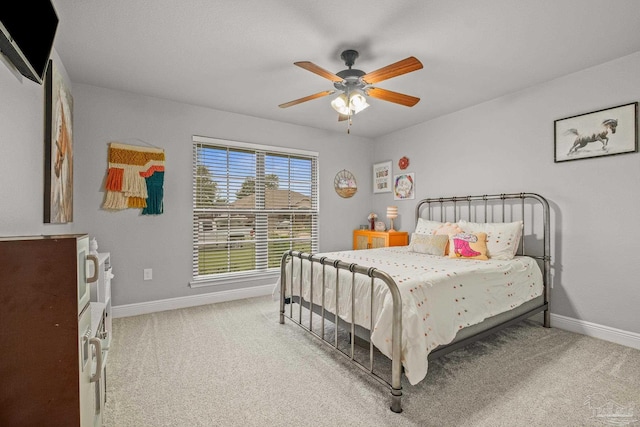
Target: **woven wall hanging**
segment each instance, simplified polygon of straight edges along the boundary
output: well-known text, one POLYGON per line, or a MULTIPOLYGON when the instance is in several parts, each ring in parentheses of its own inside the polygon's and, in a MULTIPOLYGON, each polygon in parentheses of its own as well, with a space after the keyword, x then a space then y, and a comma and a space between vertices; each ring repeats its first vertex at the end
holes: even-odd
POLYGON ((142 215, 155 215, 163 213, 163 190, 165 159, 164 149, 128 145, 110 142, 108 153, 108 172, 106 182, 106 193, 103 208, 111 210, 121 210, 131 208, 142 208, 142 215))

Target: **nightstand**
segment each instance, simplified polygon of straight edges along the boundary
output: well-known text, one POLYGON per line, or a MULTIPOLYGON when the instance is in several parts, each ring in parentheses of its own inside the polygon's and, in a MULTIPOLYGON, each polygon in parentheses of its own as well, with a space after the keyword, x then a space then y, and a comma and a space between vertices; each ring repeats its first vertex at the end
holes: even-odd
POLYGON ((353 250, 364 249, 368 249, 393 246, 404 246, 408 245, 408 233, 403 231, 382 231, 358 230, 354 230, 353 235, 353 250))

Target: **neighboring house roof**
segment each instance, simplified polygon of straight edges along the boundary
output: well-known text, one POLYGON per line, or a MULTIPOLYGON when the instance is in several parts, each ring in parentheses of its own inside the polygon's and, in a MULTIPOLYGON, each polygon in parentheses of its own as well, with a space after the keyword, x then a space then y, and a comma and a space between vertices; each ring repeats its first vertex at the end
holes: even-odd
MULTIPOLYGON (((287 209, 292 208, 297 209, 306 209, 311 208, 311 200, 309 196, 291 190, 271 189, 265 189, 265 209, 287 209)), ((238 208, 251 208, 255 207, 255 194, 252 194, 241 199, 235 201, 230 204, 231 207, 238 208)))

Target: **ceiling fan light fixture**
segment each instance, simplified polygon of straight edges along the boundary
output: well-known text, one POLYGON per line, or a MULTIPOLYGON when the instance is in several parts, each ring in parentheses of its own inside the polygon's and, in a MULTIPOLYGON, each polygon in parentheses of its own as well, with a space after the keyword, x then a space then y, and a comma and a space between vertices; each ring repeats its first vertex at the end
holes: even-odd
POLYGON ((331 101, 331 105, 334 110, 340 114, 345 115, 353 115, 358 113, 368 107, 369 105, 366 100, 365 96, 361 93, 356 91, 349 94, 348 98, 345 92, 341 94, 333 100, 331 101))
POLYGON ((353 112, 354 115, 365 109, 369 106, 364 95, 358 91, 350 94, 349 103, 350 108, 353 112))
POLYGON ((346 94, 343 93, 331 101, 331 105, 334 110, 340 114, 345 115, 350 115, 351 113, 348 105, 349 105, 346 94))

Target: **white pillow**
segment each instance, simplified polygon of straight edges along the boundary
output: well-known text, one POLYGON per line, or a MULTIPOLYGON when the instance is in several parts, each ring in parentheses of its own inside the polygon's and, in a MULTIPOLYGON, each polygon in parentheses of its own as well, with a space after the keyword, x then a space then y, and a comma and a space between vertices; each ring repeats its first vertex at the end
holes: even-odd
POLYGON ((416 227, 414 231, 416 234, 429 235, 433 234, 435 230, 444 224, 443 222, 427 220, 423 218, 419 218, 416 227))
POLYGON ((505 260, 513 259, 518 249, 522 234, 523 222, 518 221, 507 223, 480 223, 468 222, 464 220, 459 220, 458 225, 464 232, 472 233, 483 232, 487 234, 487 256, 492 259, 505 260))

